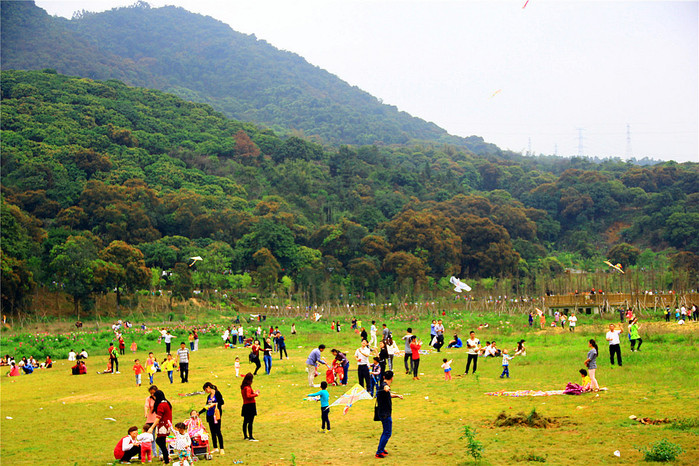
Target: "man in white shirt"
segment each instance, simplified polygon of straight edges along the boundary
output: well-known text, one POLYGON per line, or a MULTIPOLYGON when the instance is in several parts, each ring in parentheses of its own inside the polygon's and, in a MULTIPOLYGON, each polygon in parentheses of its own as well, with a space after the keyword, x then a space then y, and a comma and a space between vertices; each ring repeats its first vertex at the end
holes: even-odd
POLYGON ((176 351, 179 359, 179 366, 181 381, 181 383, 188 383, 188 379, 189 355, 189 351, 186 347, 185 343, 182 341, 180 348, 176 351))
POLYGON ((371 354, 371 350, 367 341, 362 339, 361 345, 362 346, 355 351, 355 358, 358 360, 357 365, 359 384, 367 390, 371 390, 371 383, 369 369, 369 358, 371 354))
POLYGON ((474 331, 470 331, 470 338, 466 341, 466 345, 468 350, 468 357, 466 369, 465 374, 467 374, 470 367, 471 363, 473 363, 473 370, 472 374, 476 372, 477 366, 478 356, 481 350, 480 341, 476 337, 474 331))
POLYGON ((166 354, 169 354, 171 349, 171 342, 173 337, 168 330, 164 336, 163 338, 166 346, 166 354))
POLYGON ((238 329, 238 334, 239 344, 243 344, 244 342, 244 330, 242 324, 238 329))
POLYGON ((377 328, 375 324, 375 321, 372 321, 372 324, 370 330, 371 339, 370 340, 370 345, 374 347, 377 347, 378 343, 377 338, 377 328))
POLYGON ((569 322, 569 328, 572 333, 573 331, 574 333, 577 322, 577 318, 574 312, 573 312, 569 318, 568 320, 569 322))
POLYGON ((615 329, 615 324, 610 324, 609 327, 610 330, 606 333, 606 339, 609 343, 610 361, 612 366, 614 363, 614 356, 616 353, 617 357, 618 366, 622 367, 622 358, 620 348, 620 337, 621 329, 615 329))
POLYGON ((433 346, 439 353, 441 348, 444 344, 444 337, 445 327, 444 327, 441 319, 439 319, 434 329, 436 336, 435 335, 436 340, 433 346))

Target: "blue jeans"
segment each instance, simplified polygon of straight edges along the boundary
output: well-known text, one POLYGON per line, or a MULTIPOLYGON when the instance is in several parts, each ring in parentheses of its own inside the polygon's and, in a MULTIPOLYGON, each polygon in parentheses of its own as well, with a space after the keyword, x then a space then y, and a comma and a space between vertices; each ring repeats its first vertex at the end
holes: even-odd
POLYGON ((173 371, 168 371, 168 377, 170 381, 171 385, 173 382, 173 371))
POLYGON ((500 377, 500 378, 507 377, 509 378, 509 365, 503 365, 503 371, 500 377))
POLYGON ((270 374, 271 369, 272 365, 272 359, 271 355, 265 354, 263 358, 265 366, 265 370, 267 374, 270 374))
POLYGON ((377 454, 381 453, 384 451, 387 444, 389 440, 392 435, 392 419, 390 416, 385 419, 381 420, 383 427, 383 431, 378 445, 377 454))
POLYGON ((343 364, 343 369, 344 373, 343 374, 342 383, 343 385, 347 385, 348 379, 349 366, 349 362, 344 365, 343 364))

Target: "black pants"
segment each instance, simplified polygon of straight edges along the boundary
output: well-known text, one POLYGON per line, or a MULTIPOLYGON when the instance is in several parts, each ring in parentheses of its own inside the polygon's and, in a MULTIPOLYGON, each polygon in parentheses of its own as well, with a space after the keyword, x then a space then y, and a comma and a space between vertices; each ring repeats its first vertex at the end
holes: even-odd
POLYGON ((163 457, 163 463, 165 464, 169 464, 169 456, 167 444, 166 439, 168 438, 165 436, 159 436, 157 437, 156 438, 156 443, 162 453, 163 457))
POLYGON ((620 366, 622 366, 622 358, 620 348, 620 344, 610 344, 609 347, 610 357, 610 361, 611 365, 614 365, 614 355, 616 354, 619 367, 620 366))
POLYGON ((118 372, 119 370, 118 362, 118 358, 114 357, 110 357, 110 362, 112 366, 112 371, 114 372, 118 372))
POLYGON ((169 354, 171 349, 171 343, 166 343, 166 354, 169 354))
POLYGON ((246 415, 248 416, 244 416, 243 427, 242 427, 244 435, 244 438, 248 439, 249 438, 253 438, 253 424, 255 416, 253 415, 246 415))
POLYGON ((413 369, 413 364, 412 355, 407 353, 404 356, 404 362, 406 373, 406 374, 410 373, 413 369))
POLYGON ((288 358, 288 354, 285 346, 280 346, 278 350, 280 355, 280 359, 283 359, 282 354, 288 358))
POLYGON ((413 375, 414 377, 418 377, 418 371, 420 360, 421 359, 414 359, 412 360, 413 370, 413 375))
POLYGON ((188 367, 189 363, 184 363, 180 362, 179 365, 180 372, 181 382, 182 383, 188 382, 188 367))
POLYGON ((640 338, 637 339, 632 339, 630 340, 631 346, 631 351, 634 351, 636 348, 636 343, 638 344, 637 349, 639 351, 642 343, 642 339, 640 338))
POLYGON ((253 357, 252 363, 253 362, 256 366, 256 368, 254 372, 254 375, 256 375, 261 366, 260 359, 259 361, 259 356, 257 357, 253 357))
POLYGON ((125 355, 125 348, 121 348, 119 349, 120 355, 125 355))
POLYGON ((467 364, 466 368, 465 373, 468 374, 469 369, 472 362, 473 362, 473 372, 471 373, 475 373, 477 368, 478 355, 476 354, 468 354, 467 364))
POLYGON ((366 389, 369 390, 371 386, 371 383, 369 369, 367 365, 358 365, 357 367, 359 384, 366 389))
POLYGON ((321 411, 322 429, 325 429, 327 425, 327 430, 330 430, 329 413, 330 409, 329 405, 328 407, 321 407, 321 411))
POLYGON ((437 341, 435 343, 434 348, 438 351, 436 352, 440 352, 441 348, 444 344, 444 338, 442 335, 438 335, 437 337, 437 341))
POLYGON ((121 461, 126 462, 130 461, 133 457, 138 455, 140 459, 142 457, 140 456, 141 450, 140 446, 132 446, 132 448, 124 452, 123 457, 122 455, 121 461))
POLYGON ((224 449, 224 444, 222 435, 221 430, 221 419, 218 420, 218 422, 215 422, 215 417, 211 415, 207 415, 207 420, 209 427, 209 431, 213 444, 213 448, 219 448, 224 449))

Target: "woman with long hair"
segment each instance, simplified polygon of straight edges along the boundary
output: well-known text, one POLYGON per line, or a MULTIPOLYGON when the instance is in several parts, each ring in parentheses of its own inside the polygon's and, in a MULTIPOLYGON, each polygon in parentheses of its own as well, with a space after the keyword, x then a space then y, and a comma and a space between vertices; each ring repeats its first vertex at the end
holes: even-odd
POLYGON ((594 339, 589 339, 589 346, 590 350, 588 351, 587 358, 584 363, 588 370, 588 374, 591 380, 590 388, 594 391, 599 391, 599 386, 595 375, 597 367, 596 361, 598 356, 598 347, 594 339))
POLYGON ((254 419, 257 414, 256 407, 256 398, 260 394, 259 390, 253 391, 251 386, 253 381, 253 374, 248 372, 244 377, 244 379, 241 384, 241 393, 243 401, 241 415, 244 419, 243 426, 244 439, 250 441, 257 441, 253 436, 253 425, 254 419))
POLYGON ((259 354, 260 352, 260 341, 256 339, 253 344, 251 348, 250 358, 250 362, 255 363, 256 367, 254 375, 256 375, 261 366, 259 354))
POLYGON ((224 403, 223 397, 215 385, 210 382, 206 382, 203 386, 203 390, 207 393, 207 401, 205 406, 200 412, 200 414, 206 412, 206 418, 209 426, 210 436, 213 442, 213 448, 212 453, 219 452, 219 444, 220 446, 220 454, 224 456, 224 444, 221 429, 221 425, 222 407, 224 403))
POLYGON ((169 464, 169 456, 166 441, 168 435, 172 427, 172 405, 166 398, 162 390, 156 390, 153 394, 154 401, 153 404, 152 412, 156 414, 156 421, 157 426, 156 431, 156 443, 162 452, 164 464, 169 464))

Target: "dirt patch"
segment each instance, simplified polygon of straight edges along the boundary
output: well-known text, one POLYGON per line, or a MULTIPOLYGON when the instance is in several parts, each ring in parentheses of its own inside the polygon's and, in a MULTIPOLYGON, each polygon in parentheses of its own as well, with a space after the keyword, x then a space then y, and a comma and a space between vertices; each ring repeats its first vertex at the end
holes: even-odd
POLYGON ((520 427, 543 428, 553 428, 561 426, 561 421, 555 418, 549 418, 542 416, 534 410, 527 415, 527 414, 521 412, 514 415, 509 415, 503 411, 498 416, 494 422, 495 427, 520 427))

